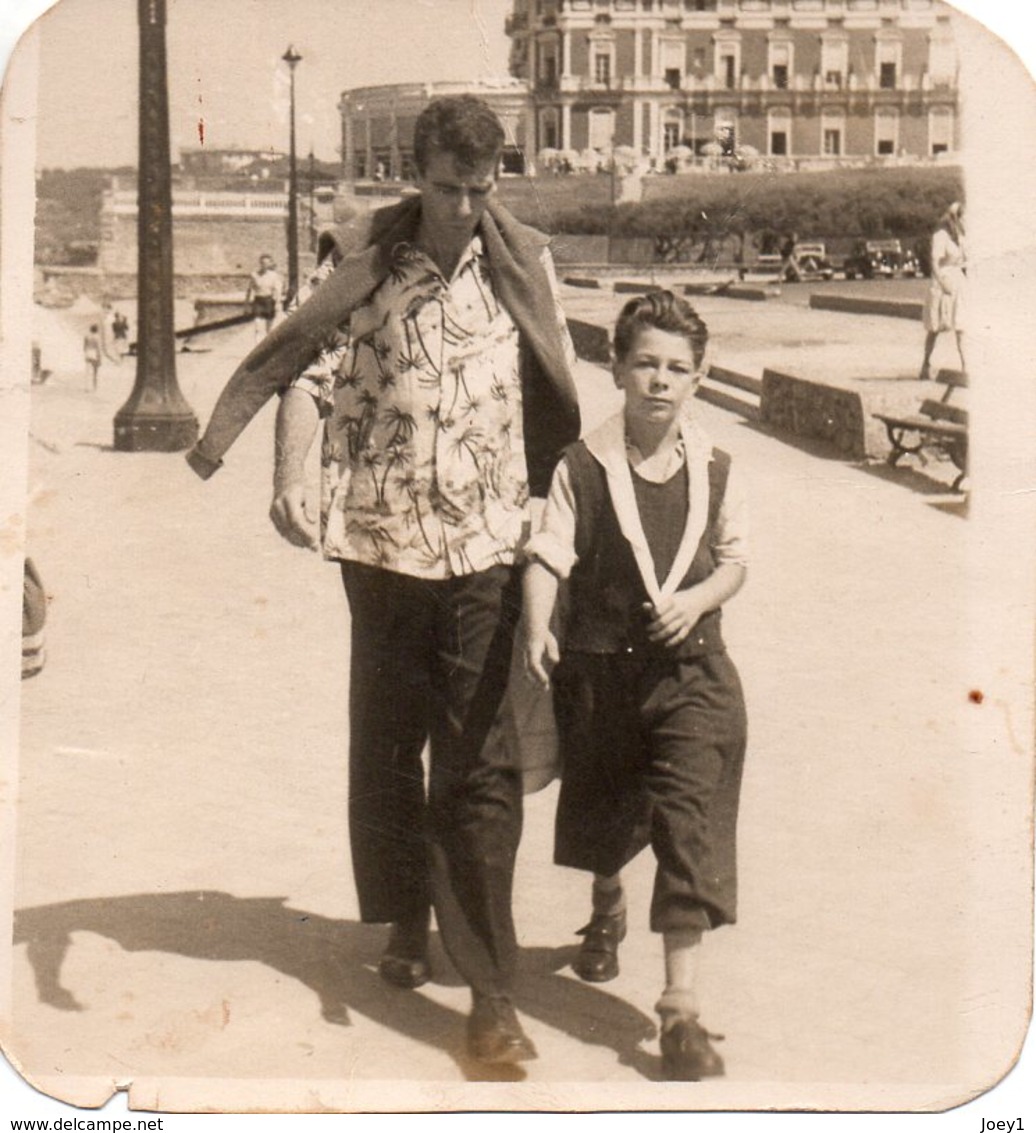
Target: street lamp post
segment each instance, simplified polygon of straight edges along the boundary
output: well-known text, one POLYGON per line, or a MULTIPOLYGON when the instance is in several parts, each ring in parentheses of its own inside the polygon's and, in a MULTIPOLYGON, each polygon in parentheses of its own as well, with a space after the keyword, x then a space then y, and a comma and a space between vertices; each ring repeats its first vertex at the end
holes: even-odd
POLYGON ((294 298, 298 291, 298 196, 296 140, 295 83, 295 68, 303 57, 290 46, 281 59, 289 65, 290 79, 290 127, 287 241, 288 269, 288 299, 294 298))
POLYGON ((139 50, 139 93, 137 362, 134 389, 114 419, 114 448, 118 451, 146 451, 175 452, 190 448, 197 441, 198 421, 179 389, 176 376, 173 296, 172 205, 165 26, 167 0, 138 0, 139 50))

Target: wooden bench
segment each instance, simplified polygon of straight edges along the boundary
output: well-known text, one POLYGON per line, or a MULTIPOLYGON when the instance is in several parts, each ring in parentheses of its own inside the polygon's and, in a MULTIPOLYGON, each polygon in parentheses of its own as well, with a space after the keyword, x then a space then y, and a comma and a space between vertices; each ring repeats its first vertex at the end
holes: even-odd
POLYGON ((940 399, 924 399, 917 415, 900 417, 881 414, 873 414, 885 424, 891 447, 887 462, 894 467, 905 454, 917 455, 922 464, 926 464, 925 450, 933 450, 947 454, 959 472, 952 486, 954 491, 958 490, 967 473, 968 428, 968 410, 951 402, 954 390, 968 386, 967 375, 957 370, 939 370, 935 380, 944 390, 940 399))

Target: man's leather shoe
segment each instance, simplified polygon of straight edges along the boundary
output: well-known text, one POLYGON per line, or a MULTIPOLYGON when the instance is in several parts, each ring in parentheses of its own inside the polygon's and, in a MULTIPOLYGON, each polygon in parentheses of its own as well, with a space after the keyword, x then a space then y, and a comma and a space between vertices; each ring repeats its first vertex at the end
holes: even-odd
POLYGON ((723 1036, 711 1035, 694 1018, 680 1018, 663 1030, 660 1039, 664 1079, 670 1081, 697 1081, 703 1078, 723 1076, 725 1067, 722 1059, 710 1043, 710 1039, 719 1039, 723 1036))
POLYGON ((472 1058, 485 1063, 515 1063, 537 1058, 537 1052, 533 1044, 523 1031, 511 1000, 505 997, 476 996, 468 1022, 468 1049, 472 1058))
POLYGON ((618 948, 627 931, 626 911, 611 915, 594 914, 590 922, 576 934, 585 937, 572 965, 573 969, 580 978, 588 982, 608 982, 619 975, 618 948))
POLYGON ((416 989, 429 981, 431 973, 428 957, 428 921, 423 919, 418 922, 410 923, 402 922, 393 925, 386 950, 379 963, 379 973, 382 979, 397 987, 405 989, 416 989))

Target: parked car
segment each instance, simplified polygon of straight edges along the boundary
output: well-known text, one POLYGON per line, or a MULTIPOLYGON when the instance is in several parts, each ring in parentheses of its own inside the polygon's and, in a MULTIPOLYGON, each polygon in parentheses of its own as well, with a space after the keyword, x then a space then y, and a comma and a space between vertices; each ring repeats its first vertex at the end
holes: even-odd
POLYGON ((795 244, 793 254, 803 280, 831 280, 834 275, 834 268, 827 258, 825 244, 821 242, 799 242, 795 244))
POLYGON ((921 272, 916 255, 910 250, 904 251, 898 239, 858 241, 842 266, 846 280, 856 279, 891 278, 897 276, 918 276, 921 272))

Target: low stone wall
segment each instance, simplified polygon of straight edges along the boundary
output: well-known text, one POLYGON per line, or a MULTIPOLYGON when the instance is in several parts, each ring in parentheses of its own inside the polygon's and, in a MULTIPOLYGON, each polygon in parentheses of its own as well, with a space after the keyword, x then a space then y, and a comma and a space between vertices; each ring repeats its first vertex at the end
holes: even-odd
MULTIPOLYGON (((137 277, 135 273, 106 273, 97 268, 44 267, 38 270, 42 276, 42 284, 35 298, 46 305, 60 305, 64 302, 72 302, 81 294, 96 302, 110 301, 135 302, 137 294, 137 277)), ((246 274, 220 275, 174 274, 173 283, 174 298, 180 300, 192 300, 200 296, 238 294, 243 300, 250 276, 246 274)))
POLYGON ((867 455, 866 425, 862 398, 858 392, 796 377, 764 368, 760 410, 762 422, 776 430, 827 444, 845 458, 860 460, 867 455))
POLYGON ((815 293, 810 296, 810 308, 848 313, 894 317, 918 320, 922 318, 924 303, 916 301, 889 299, 879 299, 827 293, 815 293))

